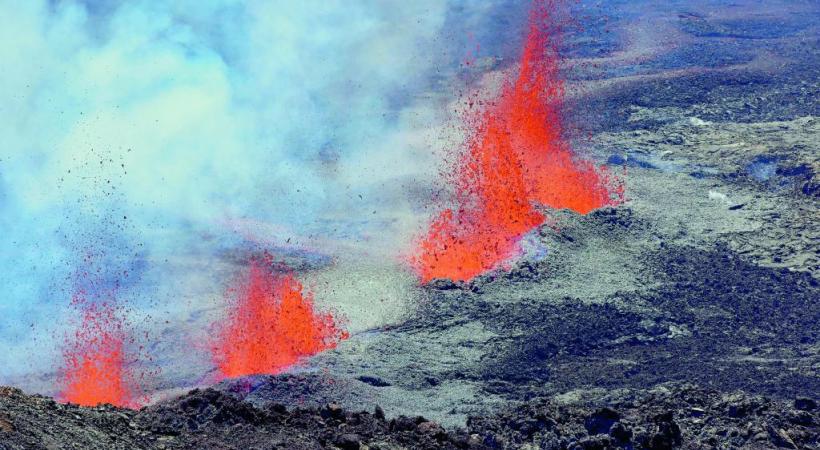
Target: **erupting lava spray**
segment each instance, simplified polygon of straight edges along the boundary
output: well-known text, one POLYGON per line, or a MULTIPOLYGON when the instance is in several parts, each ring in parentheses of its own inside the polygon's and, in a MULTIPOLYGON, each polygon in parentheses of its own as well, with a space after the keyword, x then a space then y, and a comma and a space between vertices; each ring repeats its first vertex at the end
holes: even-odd
POLYGON ((335 347, 339 341, 348 337, 347 333, 339 328, 332 315, 328 313, 317 313, 314 309, 313 296, 309 293, 304 293, 301 283, 290 273, 271 273, 269 261, 254 259, 245 275, 235 288, 230 291, 235 296, 230 302, 227 321, 217 325, 216 336, 212 346, 213 359, 221 376, 232 377, 255 374, 278 374, 303 358, 335 347))
POLYGON ((61 376, 62 391, 58 397, 62 401, 87 406, 94 406, 105 403, 123 407, 135 408, 139 406, 137 395, 136 380, 126 363, 126 345, 128 336, 124 321, 110 303, 95 304, 86 302, 81 296, 76 296, 71 304, 82 308, 81 325, 69 338, 64 353, 64 366, 61 376))
MULTIPOLYGON (((623 189, 606 169, 578 159, 562 139, 560 108, 565 88, 559 74, 557 43, 558 30, 552 15, 553 1, 535 0, 529 18, 529 27, 517 76, 507 76, 496 98, 469 112, 467 120, 468 136, 465 149, 456 163, 453 181, 456 207, 444 210, 432 221, 426 234, 418 240, 416 252, 409 260, 423 282, 439 277, 464 281, 493 268, 519 251, 519 240, 523 234, 542 223, 544 216, 532 206, 536 203, 553 208, 568 208, 583 214, 601 206, 617 203, 623 189)), ((471 98, 469 107, 483 103, 471 98)))

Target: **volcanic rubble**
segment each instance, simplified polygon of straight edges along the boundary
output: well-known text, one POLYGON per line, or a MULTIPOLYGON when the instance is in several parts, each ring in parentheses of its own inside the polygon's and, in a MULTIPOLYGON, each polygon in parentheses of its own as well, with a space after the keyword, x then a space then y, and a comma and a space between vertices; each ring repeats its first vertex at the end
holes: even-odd
POLYGON ((277 449, 293 448, 316 449, 490 449, 501 448, 586 449, 632 448, 637 449, 704 448, 820 448, 820 412, 816 399, 800 397, 789 402, 748 395, 741 392, 726 394, 688 384, 666 384, 647 390, 619 389, 597 399, 570 403, 560 398, 539 398, 489 416, 471 417, 465 427, 449 430, 423 417, 386 417, 378 406, 374 412, 354 412, 334 403, 319 407, 289 409, 279 403, 260 408, 213 389, 194 390, 181 397, 135 411, 107 406, 88 408, 59 404, 46 397, 25 395, 17 389, 3 388, 0 393, 0 449, 277 449))

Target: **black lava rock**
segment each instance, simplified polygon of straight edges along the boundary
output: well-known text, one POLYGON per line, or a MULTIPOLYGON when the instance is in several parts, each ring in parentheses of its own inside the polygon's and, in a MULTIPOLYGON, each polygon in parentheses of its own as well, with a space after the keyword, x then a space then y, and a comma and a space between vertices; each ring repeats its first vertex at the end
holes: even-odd
POLYGON ((794 408, 805 411, 813 411, 817 409, 817 405, 816 401, 810 398, 804 397, 798 397, 794 402, 794 408))
POLYGON ((349 433, 340 435, 334 442, 336 446, 343 450, 359 450, 361 445, 361 437, 356 434, 349 433))
POLYGON ((584 423, 586 429, 591 435, 602 434, 607 434, 615 423, 620 419, 619 413, 609 408, 602 408, 597 411, 586 419, 584 423))

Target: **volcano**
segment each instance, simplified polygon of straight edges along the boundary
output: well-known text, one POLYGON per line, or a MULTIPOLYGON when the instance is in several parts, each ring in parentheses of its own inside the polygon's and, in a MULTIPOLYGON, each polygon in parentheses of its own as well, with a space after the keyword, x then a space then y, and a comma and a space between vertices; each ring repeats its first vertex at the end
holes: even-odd
POLYGON ((817 2, 549 2, 292 2, 287 8, 262 2, 202 2, 182 8, 167 2, 34 2, 0 6, 8 39, 0 39, 0 60, 5 62, 0 155, 0 385, 0 435, 0 450, 56 449, 438 449, 663 450, 715 448, 820 450, 820 278, 817 144, 820 134, 817 2), (457 61, 469 46, 476 54, 468 66, 457 61))

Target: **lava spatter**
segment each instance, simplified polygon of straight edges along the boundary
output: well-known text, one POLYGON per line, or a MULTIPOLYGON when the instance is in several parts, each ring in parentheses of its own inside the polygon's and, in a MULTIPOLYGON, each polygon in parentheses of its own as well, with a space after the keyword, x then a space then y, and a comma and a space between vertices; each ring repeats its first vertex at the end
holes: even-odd
POLYGON ((544 218, 528 200, 521 167, 510 145, 503 122, 486 112, 481 119, 484 124, 480 132, 473 135, 459 168, 456 179, 456 202, 460 208, 445 210, 433 220, 425 237, 420 241, 418 254, 411 260, 421 276, 422 282, 426 282, 433 278, 444 277, 464 281, 491 269, 497 264, 515 255, 518 250, 518 241, 521 235, 541 223, 544 218))
POLYGON ((63 352, 64 362, 60 382, 62 390, 58 397, 61 401, 87 406, 94 406, 107 403, 117 406, 135 408, 139 406, 138 389, 135 383, 136 378, 128 366, 126 358, 126 345, 129 341, 125 322, 111 303, 89 303, 75 297, 73 304, 81 308, 81 321, 78 328, 68 338, 63 352))
POLYGON ((228 315, 225 321, 216 325, 216 334, 211 348, 213 360, 221 377, 235 377, 254 374, 276 374, 299 362, 303 358, 334 347, 349 335, 339 327, 331 314, 317 312, 314 308, 313 295, 303 291, 303 285, 290 273, 274 273, 264 261, 254 259, 235 287, 229 291, 228 315))
POLYGON ((557 209, 568 208, 584 215, 596 208, 615 203, 622 192, 617 180, 603 168, 577 158, 563 139, 560 109, 564 93, 563 82, 559 76, 559 59, 556 45, 557 27, 551 13, 554 2, 536 0, 529 16, 528 32, 517 75, 504 78, 498 97, 482 103, 470 98, 469 105, 484 105, 466 116, 467 139, 465 149, 457 159, 452 180, 455 206, 441 211, 431 222, 425 235, 416 241, 416 249, 409 262, 424 283, 436 277, 464 281, 496 267, 505 260, 520 252, 519 241, 523 234, 542 223, 545 217, 533 205, 538 204, 557 209))
POLYGON ((566 208, 584 214, 600 207, 620 202, 623 186, 605 167, 599 167, 574 155, 568 143, 562 138, 563 128, 560 110, 563 102, 565 89, 564 82, 559 73, 560 56, 558 50, 560 30, 553 16, 558 6, 555 1, 540 0, 533 3, 528 25, 528 32, 521 58, 520 67, 516 78, 505 82, 498 100, 493 106, 495 110, 494 115, 506 118, 510 140, 520 163, 530 201, 556 209, 566 208))

